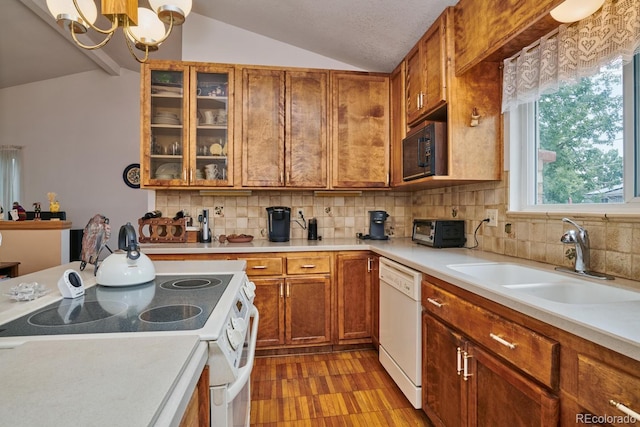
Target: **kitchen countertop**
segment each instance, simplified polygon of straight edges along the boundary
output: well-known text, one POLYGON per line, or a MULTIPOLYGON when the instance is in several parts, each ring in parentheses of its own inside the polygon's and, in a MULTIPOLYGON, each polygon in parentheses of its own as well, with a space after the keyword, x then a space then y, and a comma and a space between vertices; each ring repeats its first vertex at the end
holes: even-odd
POLYGON ((599 304, 565 304, 528 296, 494 283, 487 283, 449 268, 447 265, 479 263, 513 263, 527 266, 565 276, 569 280, 590 282, 628 289, 640 292, 640 282, 617 278, 612 281, 586 279, 565 273, 557 273, 552 265, 486 252, 461 248, 437 249, 415 244, 408 238, 392 238, 386 241, 362 240, 352 238, 311 241, 296 239, 282 243, 275 243, 262 239, 243 244, 195 243, 141 244, 142 251, 148 254, 254 253, 316 251, 336 251, 369 250, 407 266, 446 281, 466 290, 583 338, 640 361, 640 300, 599 304))
POLYGON ((26 342, 18 347, 0 349, 0 377, 4 381, 0 391, 0 417, 3 425, 18 427, 79 425, 84 426, 174 426, 179 424, 206 360, 206 343, 201 343, 197 335, 172 337, 115 338, 26 342))

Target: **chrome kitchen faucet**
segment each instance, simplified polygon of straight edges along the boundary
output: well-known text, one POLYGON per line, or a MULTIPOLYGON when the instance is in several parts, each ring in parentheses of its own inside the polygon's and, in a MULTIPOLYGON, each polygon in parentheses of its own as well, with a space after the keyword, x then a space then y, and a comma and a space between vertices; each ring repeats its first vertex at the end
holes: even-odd
POLYGON ((556 270, 568 272, 594 278, 612 280, 612 276, 591 271, 590 268, 590 245, 589 236, 587 230, 579 225, 571 219, 565 217, 561 220, 575 226, 575 229, 570 229, 565 232, 560 239, 562 243, 569 244, 575 244, 575 261, 573 270, 565 267, 556 267, 556 270))

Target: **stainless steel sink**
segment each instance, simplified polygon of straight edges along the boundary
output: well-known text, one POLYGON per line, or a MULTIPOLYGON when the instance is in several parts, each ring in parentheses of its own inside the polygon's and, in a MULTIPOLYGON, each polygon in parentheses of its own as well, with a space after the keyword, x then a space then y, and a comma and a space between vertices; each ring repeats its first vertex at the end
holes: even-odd
POLYGON ((566 280, 565 276, 551 271, 547 271, 517 264, 507 263, 472 263, 468 264, 453 264, 447 265, 448 268, 472 277, 483 283, 498 285, 529 284, 532 283, 545 283, 566 280))
POLYGON ((609 285, 597 284, 585 281, 576 281, 568 280, 559 282, 505 285, 504 287, 512 290, 547 300, 567 304, 602 304, 629 301, 640 301, 640 292, 614 287, 609 285))

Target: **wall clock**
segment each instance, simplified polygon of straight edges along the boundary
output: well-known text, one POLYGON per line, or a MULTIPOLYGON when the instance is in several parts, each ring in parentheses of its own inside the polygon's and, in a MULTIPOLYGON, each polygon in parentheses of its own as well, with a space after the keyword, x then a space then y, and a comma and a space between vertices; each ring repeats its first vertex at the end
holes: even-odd
POLYGON ((140 164, 135 163, 129 165, 124 169, 123 174, 123 179, 127 186, 134 188, 140 188, 140 164))

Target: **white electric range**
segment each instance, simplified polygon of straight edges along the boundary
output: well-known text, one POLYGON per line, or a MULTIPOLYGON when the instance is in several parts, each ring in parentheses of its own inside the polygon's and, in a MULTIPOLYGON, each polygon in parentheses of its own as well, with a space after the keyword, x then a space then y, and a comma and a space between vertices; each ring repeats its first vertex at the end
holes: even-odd
MULTIPOLYGON (((168 261, 154 263, 156 268, 156 280, 144 284, 118 288, 95 285, 95 279, 85 271, 79 272, 86 288, 85 295, 72 299, 61 299, 55 282, 45 284, 52 292, 27 313, 12 314, 10 310, 3 310, 0 320, 0 347, 26 341, 56 339, 113 337, 133 334, 137 336, 195 334, 208 345, 208 361, 210 376, 211 424, 232 426, 249 424, 250 395, 250 376, 253 363, 258 323, 258 312, 253 304, 255 285, 249 281, 244 271, 245 261, 168 261)), ((0 309, 10 306, 3 299, 0 309)), ((29 275, 11 281, 29 280, 29 275)))

